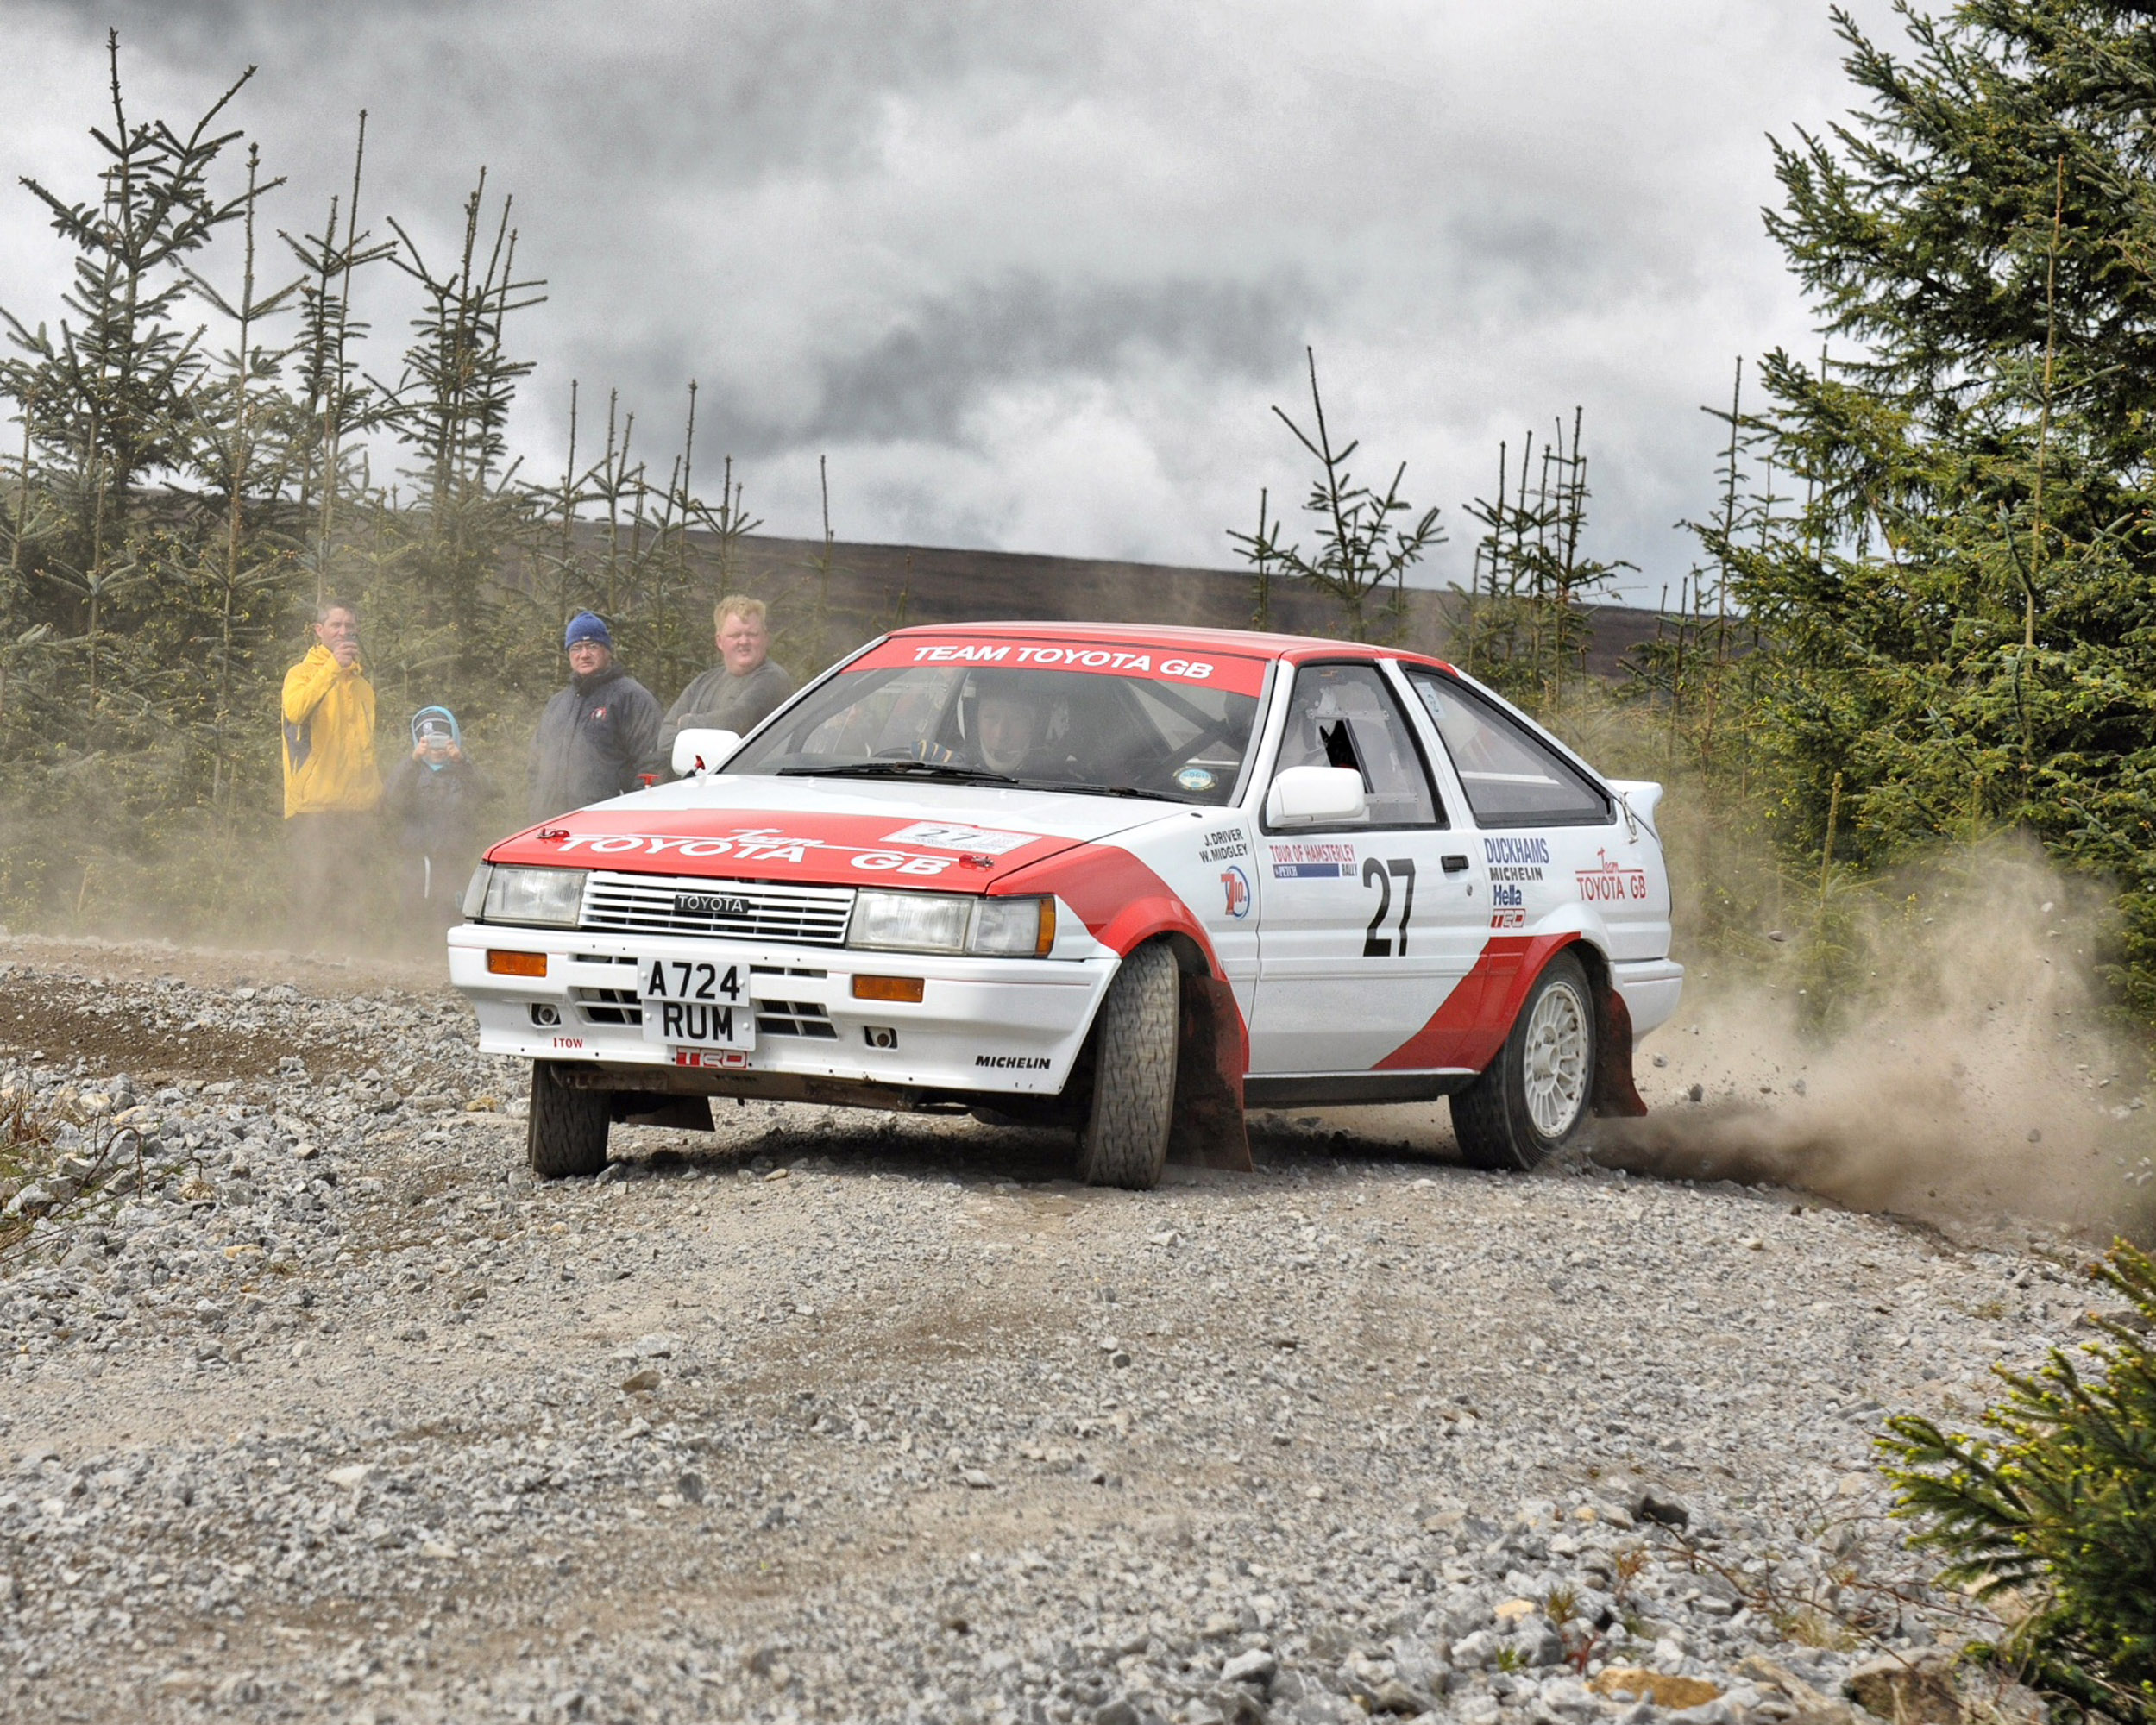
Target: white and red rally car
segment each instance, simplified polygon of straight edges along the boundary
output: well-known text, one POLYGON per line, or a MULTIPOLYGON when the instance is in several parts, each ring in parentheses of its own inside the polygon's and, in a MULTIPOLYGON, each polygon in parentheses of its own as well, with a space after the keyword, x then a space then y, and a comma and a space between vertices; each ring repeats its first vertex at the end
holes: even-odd
POLYGON ((1326 640, 1160 628, 988 624, 903 630, 870 644, 801 692, 751 734, 684 732, 671 781, 547 822, 491 849, 449 939, 452 980, 475 1004, 484 1051, 532 1059, 529 1157, 543 1176, 597 1172, 616 1118, 709 1124, 707 1097, 736 1095, 977 1114, 1074 1129, 1082 1178, 1141 1188, 1157 1183, 1167 1155, 1246 1168, 1245 1107, 1449 1099, 1462 1154, 1476 1166, 1528 1168, 1568 1137, 1588 1112, 1639 1113, 1631 1050, 1677 1003, 1668 876, 1653 819, 1659 786, 1605 781, 1547 732, 1452 667, 1411 654, 1326 640))

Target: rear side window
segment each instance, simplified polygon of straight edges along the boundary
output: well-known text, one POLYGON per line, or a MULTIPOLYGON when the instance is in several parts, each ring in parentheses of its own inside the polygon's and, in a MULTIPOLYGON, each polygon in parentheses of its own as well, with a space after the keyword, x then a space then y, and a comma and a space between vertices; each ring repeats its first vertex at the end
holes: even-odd
POLYGON ((1409 668, 1409 680, 1436 725, 1455 767, 1477 825, 1485 827, 1607 824, 1613 812, 1606 794, 1575 766, 1496 705, 1455 680, 1409 668))

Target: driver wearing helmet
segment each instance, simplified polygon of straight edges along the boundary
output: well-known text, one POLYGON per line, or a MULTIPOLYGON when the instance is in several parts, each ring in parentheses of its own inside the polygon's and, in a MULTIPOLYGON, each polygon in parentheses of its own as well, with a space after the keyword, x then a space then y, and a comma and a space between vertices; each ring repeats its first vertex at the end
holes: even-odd
POLYGON ((974 706, 975 750, 981 766, 990 772, 1022 778, 1059 775, 1069 763, 1053 756, 1045 745, 1051 725, 1037 687, 1028 678, 1005 671, 988 671, 976 674, 974 706))

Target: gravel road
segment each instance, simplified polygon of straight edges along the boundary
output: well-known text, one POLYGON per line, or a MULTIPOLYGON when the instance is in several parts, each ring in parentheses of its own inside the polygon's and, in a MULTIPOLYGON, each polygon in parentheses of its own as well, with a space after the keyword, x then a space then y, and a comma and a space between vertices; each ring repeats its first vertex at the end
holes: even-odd
MULTIPOLYGON (((718 1720, 1328 1721, 1383 1713, 1480 1725, 1753 1725, 1851 1719, 1846 1683, 1885 1713, 1875 1659, 1923 1668, 1925 1650, 1971 1631, 1965 1603, 1928 1593, 1884 1513, 1870 1441, 1885 1409, 1966 1415, 1987 1398, 1987 1369, 2077 1338, 2081 1253, 2047 1236, 1961 1239, 1776 1190, 1659 1182, 1586 1166, 1518 1179, 1463 1170, 1435 1109, 1263 1117, 1255 1176, 1179 1170, 1148 1195, 1077 1187, 1056 1140, 971 1123, 754 1105, 721 1109, 716 1136, 625 1130, 600 1179, 538 1187, 522 1169, 521 1073, 471 1052, 468 1013, 424 971, 0 939, 0 1114, 50 1128, 19 1156, 0 1240, 0 1717, 28 1720, 718 1720)), ((1642 1077, 1666 1101, 1693 1080, 1677 1058, 1642 1077)))

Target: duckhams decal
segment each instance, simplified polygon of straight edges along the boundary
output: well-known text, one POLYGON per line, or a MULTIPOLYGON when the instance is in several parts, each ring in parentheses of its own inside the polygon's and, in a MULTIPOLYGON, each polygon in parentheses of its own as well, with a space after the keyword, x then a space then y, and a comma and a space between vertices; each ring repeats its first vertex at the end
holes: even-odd
POLYGON ((1483 844, 1492 881, 1538 881, 1543 878, 1543 869, 1549 864, 1549 839, 1540 837, 1498 836, 1483 837, 1483 844))
POLYGON ((1220 876, 1225 897, 1225 912, 1229 917, 1240 919, 1248 916, 1252 906, 1252 893, 1248 877, 1241 868, 1230 865, 1220 876))
POLYGON ((1625 867, 1607 857, 1606 851, 1598 849, 1599 865, 1593 869, 1576 870, 1575 876, 1581 900, 1590 903, 1645 900, 1649 895, 1647 875, 1643 869, 1625 867))

